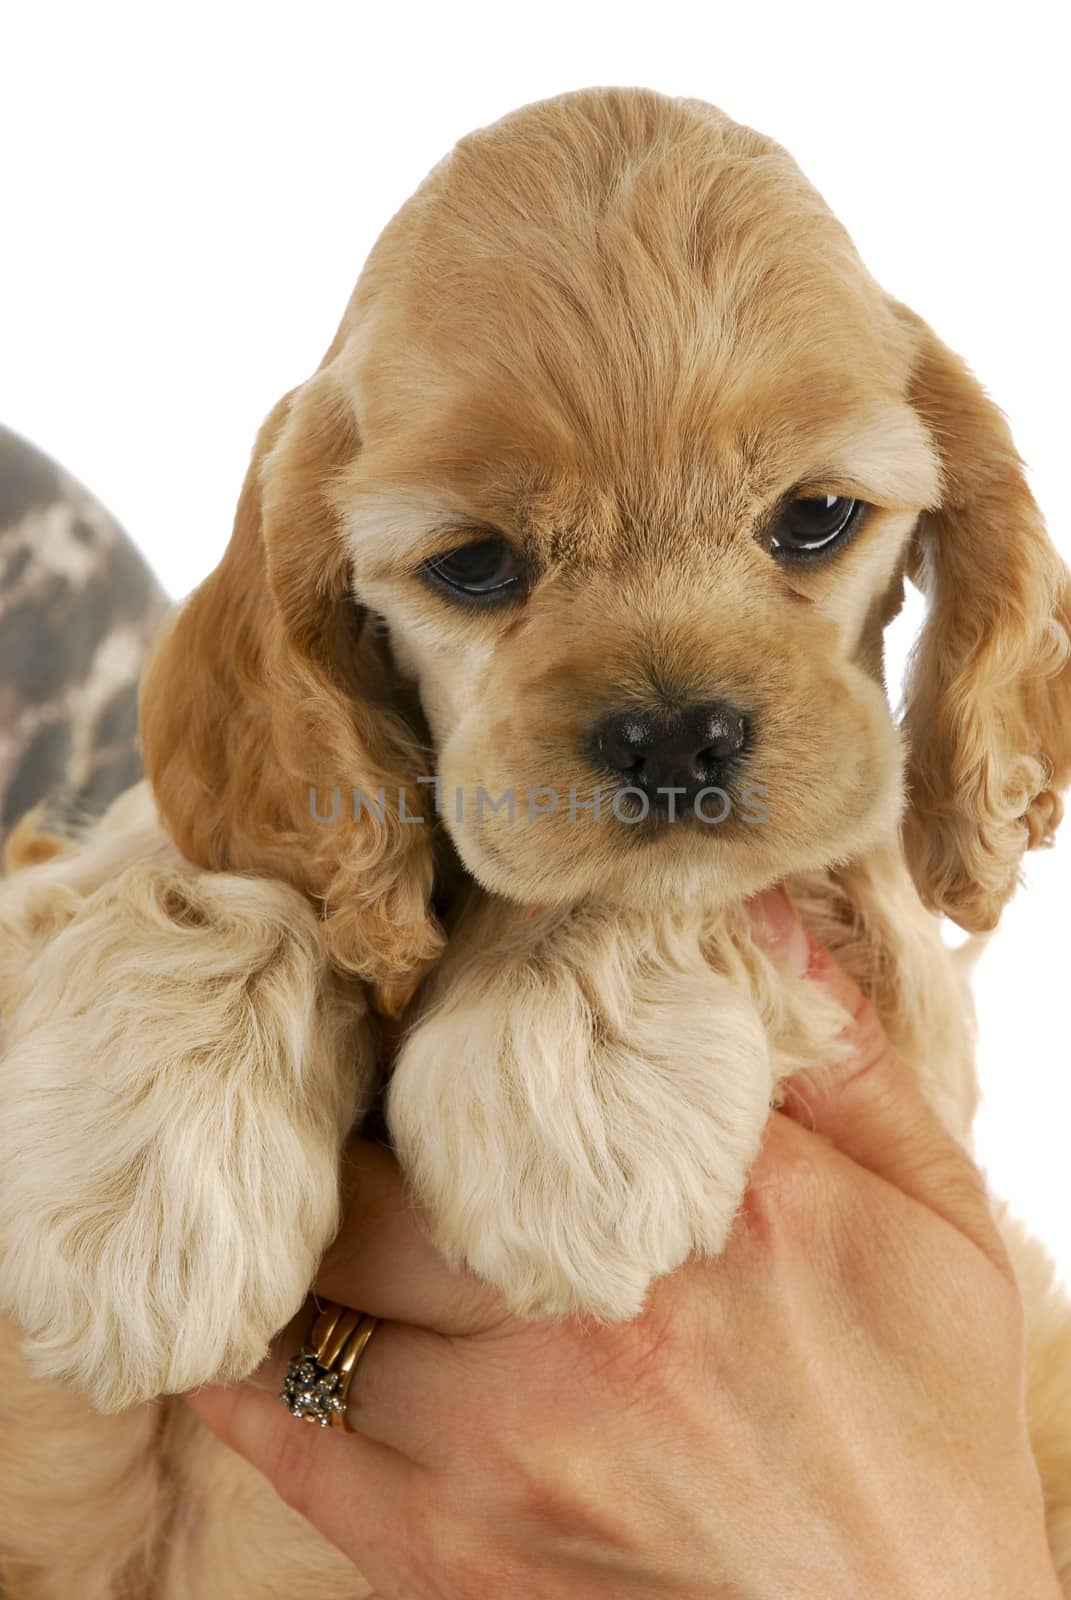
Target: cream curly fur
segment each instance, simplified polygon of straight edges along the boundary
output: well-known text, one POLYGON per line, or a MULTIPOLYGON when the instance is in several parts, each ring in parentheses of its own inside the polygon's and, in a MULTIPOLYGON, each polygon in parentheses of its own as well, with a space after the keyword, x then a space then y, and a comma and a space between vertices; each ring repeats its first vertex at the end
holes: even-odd
POLYGON ((244 1375, 263 1358, 271 1335, 299 1308, 322 1251, 338 1225, 337 1171, 341 1142, 370 1097, 372 1062, 360 993, 343 993, 330 971, 315 915, 297 892, 272 881, 195 871, 168 844, 144 785, 123 798, 86 848, 13 879, 0 913, 7 953, 0 997, 9 1016, 0 1063, 0 1239, 0 1305, 26 1332, 24 1352, 35 1375, 75 1382, 100 1410, 116 1410, 219 1377, 244 1375))
POLYGON ((800 1061, 819 1066, 833 1059, 843 1017, 811 984, 785 982, 749 940, 744 919, 714 919, 686 911, 661 918, 594 907, 526 919, 492 903, 469 918, 434 976, 421 1019, 407 1040, 389 1085, 388 1118, 396 1147, 442 1252, 503 1288, 518 1312, 539 1316, 583 1312, 612 1321, 639 1314, 652 1278, 670 1271, 695 1251, 716 1254, 725 1243, 781 1077, 800 1061))
MULTIPOLYGON (((653 1277, 724 1243, 783 1075, 833 1062, 843 1017, 807 980, 787 978, 754 943, 744 901, 778 881, 872 998, 896 1047, 956 1136, 967 1142, 976 1098, 967 974, 941 941, 938 910, 977 930, 994 925, 1026 848, 1051 841, 1071 767, 1068 577, 1046 536, 1003 420, 963 363, 869 278, 842 229, 781 148, 708 107, 636 91, 590 91, 529 108, 462 142, 381 236, 318 373, 277 405, 260 431, 225 560, 165 629, 144 682, 142 725, 149 779, 78 843, 20 834, 0 901, 0 1304, 11 1320, 0 1338, 0 1566, 7 1600, 359 1600, 368 1585, 168 1397, 191 1383, 247 1373, 300 1302, 336 1224, 340 1144, 367 1109, 383 1068, 374 1011, 407 1018, 386 1101, 391 1134, 436 1242, 530 1314, 634 1315, 653 1277), (687 704, 727 695, 747 705, 756 734, 743 766, 772 802, 763 827, 668 827, 652 838, 594 818, 588 730, 609 707, 687 704), (523 605, 478 613, 452 605, 420 578, 422 562, 492 530, 521 547, 536 577, 523 605), (837 559, 807 568, 777 561, 768 534, 779 505, 802 489, 865 499, 867 520, 837 559), (911 577, 931 603, 900 728, 884 694, 881 635, 911 577), (551 784, 582 799, 577 817, 454 814, 452 792, 551 784), (383 811, 324 825, 309 792, 385 794, 383 811), (433 775, 447 797, 437 818, 426 782, 433 775)), ((1030 1321, 1030 1416, 1056 1557, 1071 1596, 1071 1319, 1041 1250, 1006 1222, 1030 1321)))

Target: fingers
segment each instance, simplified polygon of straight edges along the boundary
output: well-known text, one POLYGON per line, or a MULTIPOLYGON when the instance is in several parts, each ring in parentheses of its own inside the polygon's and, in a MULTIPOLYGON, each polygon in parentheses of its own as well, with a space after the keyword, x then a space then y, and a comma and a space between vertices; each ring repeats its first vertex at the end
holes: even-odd
POLYGON ((344 1218, 340 1232, 324 1258, 315 1285, 317 1293, 387 1320, 412 1324, 452 1336, 486 1331, 508 1321, 508 1313, 496 1294, 470 1273, 450 1268, 436 1251, 405 1194, 403 1177, 393 1156, 382 1147, 355 1139, 347 1147, 342 1169, 344 1218))
POLYGON ((1010 1276, 1006 1253, 991 1216, 984 1182, 967 1154, 942 1125, 916 1083, 894 1055, 874 1006, 825 948, 810 940, 810 959, 805 969, 799 967, 798 935, 790 926, 799 917, 783 894, 780 907, 771 908, 768 894, 753 919, 757 936, 797 973, 803 970, 838 1002, 850 1019, 841 1041, 847 1046, 841 1058, 820 1071, 801 1074, 788 1080, 782 1111, 803 1126, 825 1136, 845 1155, 946 1219, 1010 1276))
POLYGON ((204 1388, 184 1396, 188 1405, 212 1432, 267 1477, 280 1496, 353 1560, 359 1560, 366 1577, 374 1582, 385 1529, 395 1528, 400 1508, 420 1503, 419 1469, 404 1456, 377 1441, 311 1425, 296 1419, 273 1397, 246 1384, 225 1388, 204 1388))
MULTIPOLYGON (((438 1421, 439 1397, 455 1378, 460 1359, 454 1342, 427 1329, 381 1321, 356 1364, 350 1386, 346 1415, 349 1426, 367 1439, 384 1444, 413 1461, 427 1464, 442 1456, 443 1433, 438 1421)), ((274 1399, 286 1416, 278 1399, 290 1361, 305 1343, 320 1306, 312 1298, 298 1315, 274 1341, 268 1357, 246 1381, 248 1386, 274 1399)))

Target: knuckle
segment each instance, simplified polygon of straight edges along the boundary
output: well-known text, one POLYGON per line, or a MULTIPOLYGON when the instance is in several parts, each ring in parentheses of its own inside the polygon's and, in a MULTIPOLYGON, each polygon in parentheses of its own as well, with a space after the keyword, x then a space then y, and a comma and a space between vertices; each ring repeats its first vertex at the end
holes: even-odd
POLYGON ((752 1244, 772 1252, 787 1248, 797 1253, 813 1244, 824 1226, 828 1208, 825 1175, 818 1159, 819 1151, 801 1140, 781 1140, 778 1147, 762 1165, 746 1194, 743 1221, 752 1244))
POLYGON ((672 1280, 663 1280, 655 1286, 641 1314, 628 1323, 601 1326, 590 1331, 585 1340, 584 1351, 589 1371, 599 1386, 613 1393, 624 1392, 633 1406, 642 1399, 655 1400, 674 1393, 688 1367, 692 1343, 687 1315, 672 1280))
POLYGON ((939 1198, 946 1213, 955 1216, 976 1216, 979 1221, 988 1220, 988 1206, 984 1181, 981 1175, 965 1156, 961 1159, 950 1160, 941 1180, 939 1198))

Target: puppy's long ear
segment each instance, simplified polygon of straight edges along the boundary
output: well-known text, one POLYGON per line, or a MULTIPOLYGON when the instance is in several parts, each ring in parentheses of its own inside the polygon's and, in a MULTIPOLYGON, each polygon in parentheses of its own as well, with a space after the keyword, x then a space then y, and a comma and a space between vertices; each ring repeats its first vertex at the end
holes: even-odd
POLYGON ((917 340, 911 398, 939 453, 942 471, 941 505, 922 516, 907 569, 929 600, 926 624, 909 664, 905 720, 909 744, 909 805, 903 829, 906 853, 923 900, 973 932, 991 929, 1015 886, 1023 851, 1050 842, 1063 810, 1058 792, 1071 780, 1071 669, 1068 664, 1071 581, 1047 534, 1004 417, 966 367, 907 307, 893 307, 917 340))
POLYGON ((365 616, 351 593, 349 564, 332 492, 334 481, 360 449, 360 434, 350 401, 329 360, 309 381, 279 402, 260 430, 239 502, 232 539, 220 565, 185 604, 158 645, 143 683, 140 720, 146 767, 164 821, 186 857, 207 868, 267 871, 296 885, 321 903, 331 955, 342 968, 383 986, 416 972, 436 955, 442 938, 428 909, 433 879, 429 824, 402 820, 423 815, 415 780, 424 770, 418 739, 391 703, 390 675, 374 620, 365 616), (370 801, 353 821, 355 788, 370 801))

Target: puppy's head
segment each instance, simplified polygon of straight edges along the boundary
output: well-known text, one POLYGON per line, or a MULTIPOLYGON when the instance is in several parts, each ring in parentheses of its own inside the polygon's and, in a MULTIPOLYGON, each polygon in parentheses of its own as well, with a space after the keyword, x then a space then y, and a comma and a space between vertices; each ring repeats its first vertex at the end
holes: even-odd
POLYGON ((533 106, 460 143, 392 222, 376 246, 321 369, 264 424, 225 562, 180 614, 145 685, 143 726, 150 777, 178 842, 199 860, 279 870, 324 899, 339 960, 370 977, 404 972, 432 956, 438 936, 430 919, 432 794, 465 867, 489 889, 526 904, 566 903, 593 894, 640 906, 658 896, 734 900, 793 871, 847 859, 896 827, 904 797, 904 749, 882 686, 881 629, 898 608, 905 571, 928 591, 931 620, 916 652, 909 709, 906 844, 925 899, 970 927, 990 926, 1013 885, 1021 850, 1050 836, 1071 757, 1066 574, 1047 541, 1002 420, 962 365, 868 277, 846 235, 782 149, 701 104, 602 90, 533 106))

